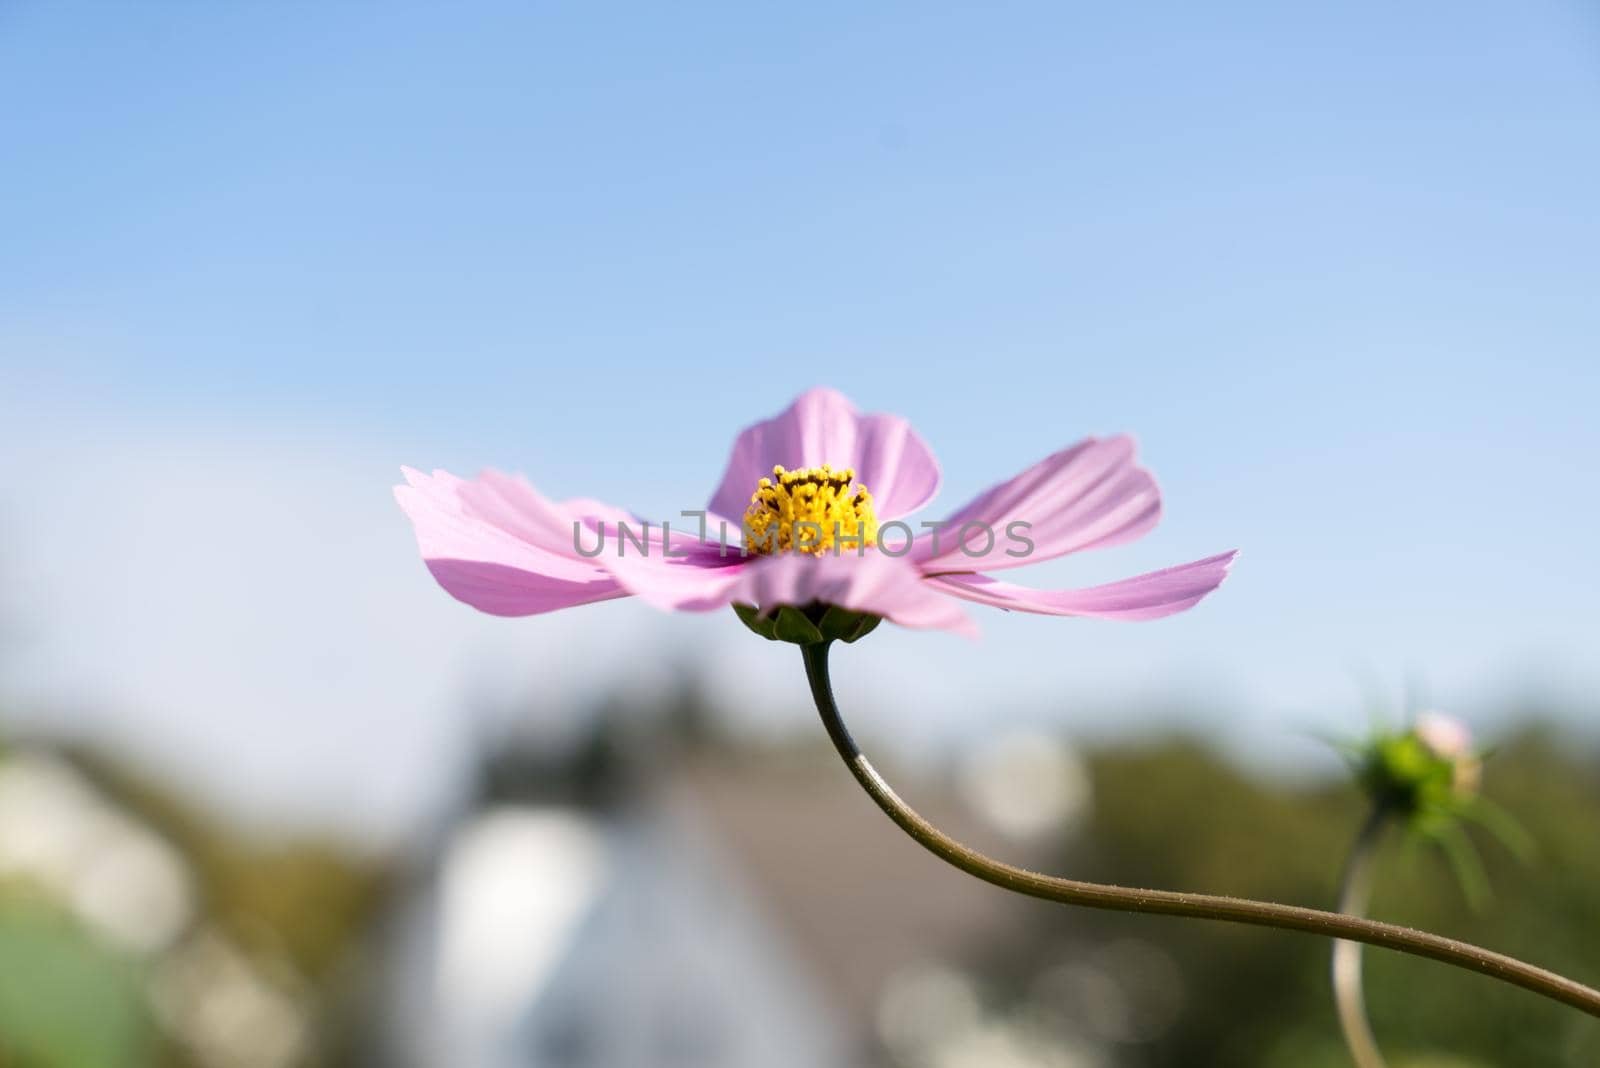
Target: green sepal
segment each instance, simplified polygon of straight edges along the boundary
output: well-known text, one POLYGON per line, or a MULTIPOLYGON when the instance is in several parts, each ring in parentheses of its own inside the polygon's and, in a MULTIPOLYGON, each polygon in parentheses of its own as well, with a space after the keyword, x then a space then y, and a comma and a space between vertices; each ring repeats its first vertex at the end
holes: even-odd
POLYGON ((858 612, 831 605, 814 603, 804 607, 782 606, 771 614, 765 615, 753 605, 736 603, 731 606, 740 620, 751 631, 768 640, 808 645, 829 641, 854 642, 867 635, 881 623, 881 617, 868 613, 858 612))
POLYGON ((749 630, 766 639, 773 641, 778 640, 776 632, 776 619, 761 616, 757 608, 749 604, 734 603, 732 607, 738 618, 749 630))
POLYGON ((779 608, 775 616, 775 637, 780 640, 803 645, 817 644, 823 640, 823 634, 802 609, 786 605, 779 608))
POLYGON ((823 639, 841 641, 851 643, 867 635, 881 623, 881 617, 873 614, 854 611, 830 604, 823 613, 817 625, 823 639))
POLYGON ((1412 732, 1381 735, 1367 742, 1358 775, 1370 795, 1410 821, 1415 828, 1425 832, 1456 821, 1465 800, 1454 786, 1455 764, 1452 760, 1436 755, 1412 732))

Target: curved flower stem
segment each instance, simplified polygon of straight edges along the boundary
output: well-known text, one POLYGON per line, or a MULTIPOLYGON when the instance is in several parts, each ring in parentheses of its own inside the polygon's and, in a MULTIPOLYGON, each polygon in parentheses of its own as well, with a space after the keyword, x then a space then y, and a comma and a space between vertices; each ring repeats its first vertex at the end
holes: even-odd
POLYGON ((1049 901, 1112 910, 1181 916, 1251 924, 1354 940, 1421 956, 1491 976, 1600 1017, 1600 992, 1561 975, 1476 946, 1411 928, 1309 908, 1219 895, 1131 888, 1052 877, 996 861, 950 838, 905 803, 859 750, 843 722, 832 693, 828 667, 828 642, 801 646, 811 692, 831 741, 860 785, 886 815, 919 844, 954 867, 1004 889, 1049 901))
MULTIPOLYGON (((1339 1023, 1348 1049, 1357 1068, 1386 1068, 1386 1063, 1380 1051, 1366 1013, 1362 979, 1362 946, 1360 942, 1340 939, 1334 941, 1332 953, 1332 983, 1339 1023)), ((1346 862, 1340 885, 1338 911, 1349 916, 1364 916, 1370 900, 1377 852, 1390 815, 1388 807, 1380 802, 1373 809, 1357 837, 1346 862)))

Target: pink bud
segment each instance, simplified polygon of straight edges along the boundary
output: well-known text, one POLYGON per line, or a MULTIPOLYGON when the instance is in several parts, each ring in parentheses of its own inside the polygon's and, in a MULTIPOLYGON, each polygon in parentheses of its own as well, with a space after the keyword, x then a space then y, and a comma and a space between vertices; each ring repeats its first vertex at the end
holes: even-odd
POLYGON ((1419 714, 1413 728, 1415 735, 1438 757, 1449 760, 1457 760, 1470 754, 1472 746, 1472 736, 1469 728, 1458 719, 1441 713, 1429 711, 1419 714))

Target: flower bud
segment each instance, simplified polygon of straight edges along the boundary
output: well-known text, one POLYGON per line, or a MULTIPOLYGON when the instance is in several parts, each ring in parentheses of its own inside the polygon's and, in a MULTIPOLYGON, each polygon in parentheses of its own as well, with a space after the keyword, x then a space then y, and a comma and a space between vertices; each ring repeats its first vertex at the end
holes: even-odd
POLYGON ((1412 728, 1403 732, 1379 734, 1359 748, 1357 764, 1359 781, 1375 801, 1417 824, 1433 824, 1454 821, 1476 795, 1481 777, 1481 757, 1473 747, 1470 730, 1458 720, 1434 711, 1420 714, 1412 728))

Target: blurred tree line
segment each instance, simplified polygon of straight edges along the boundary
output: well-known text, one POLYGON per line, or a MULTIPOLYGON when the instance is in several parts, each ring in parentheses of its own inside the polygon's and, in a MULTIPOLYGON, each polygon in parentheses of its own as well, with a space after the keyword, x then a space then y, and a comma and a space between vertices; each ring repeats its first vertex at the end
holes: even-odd
MULTIPOLYGON (((1091 1040, 1095 1063, 1128 1068, 1345 1068, 1330 997, 1327 941, 1278 931, 1024 903, 1012 936, 990 943, 968 962, 993 1013, 1019 1020, 1066 1051, 1091 1040)), ((1361 796, 1345 784, 1268 781, 1246 773, 1197 741, 1169 739, 1083 753, 1093 786, 1090 814, 1055 846, 1046 870, 1102 881, 1226 893, 1330 907, 1343 857, 1366 813, 1361 796)), ((374 933, 402 885, 395 859, 365 857, 334 841, 264 841, 215 820, 176 793, 90 753, 67 754, 99 790, 171 843, 185 859, 198 891, 197 925, 219 933, 303 1011, 309 1038, 294 1063, 316 1066, 368 1063, 377 964, 369 954, 374 933)), ((1595 823, 1600 810, 1600 754, 1553 729, 1531 728, 1502 744, 1485 766, 1484 793, 1516 817, 1538 850, 1525 864, 1486 835, 1477 836, 1494 898, 1474 912, 1441 855, 1391 832, 1382 855, 1373 915, 1498 948, 1592 984, 1600 982, 1600 859, 1595 823)), ((232 1061, 202 1055, 161 1027, 145 990, 151 966, 110 951, 23 881, 0 879, 0 1065, 4 1068, 189 1068, 232 1061)), ((1394 1068, 1600 1065, 1600 1022, 1489 979, 1371 948, 1366 961, 1369 1012, 1394 1068)), ((697 694, 646 709, 600 708, 594 734, 554 763, 549 753, 485 755, 484 797, 556 798, 604 807, 636 780, 697 752, 742 762, 780 757, 716 730, 697 694)), ((800 745, 822 757, 820 738, 800 745)))
MULTIPOLYGON (((1329 942, 1301 935, 1216 923, 1044 907, 1037 908, 1027 937, 989 956, 983 967, 1006 995, 1019 1000, 1041 973, 1106 945, 1145 944, 1171 959, 1182 985, 1141 984, 1133 973, 1100 1013, 1160 1023, 1113 1047, 1118 1065, 1138 1068, 1348 1068, 1330 1000, 1329 942)), ((1247 776, 1197 743, 1176 742, 1093 754, 1094 812, 1087 831, 1062 849, 1056 872, 1120 884, 1205 891, 1332 907, 1342 862, 1367 808, 1355 789, 1337 785, 1295 788, 1247 776)), ((1486 765, 1484 791, 1530 832, 1537 853, 1520 861, 1488 835, 1476 835, 1494 896, 1475 912, 1439 851, 1391 830, 1381 857, 1372 915, 1497 948, 1593 985, 1600 977, 1600 756, 1551 729, 1530 729, 1498 748, 1486 765)), ((1394 1068, 1470 1068, 1600 1065, 1600 1021, 1487 978, 1370 946, 1366 951, 1366 987, 1373 1026, 1394 1068)))

